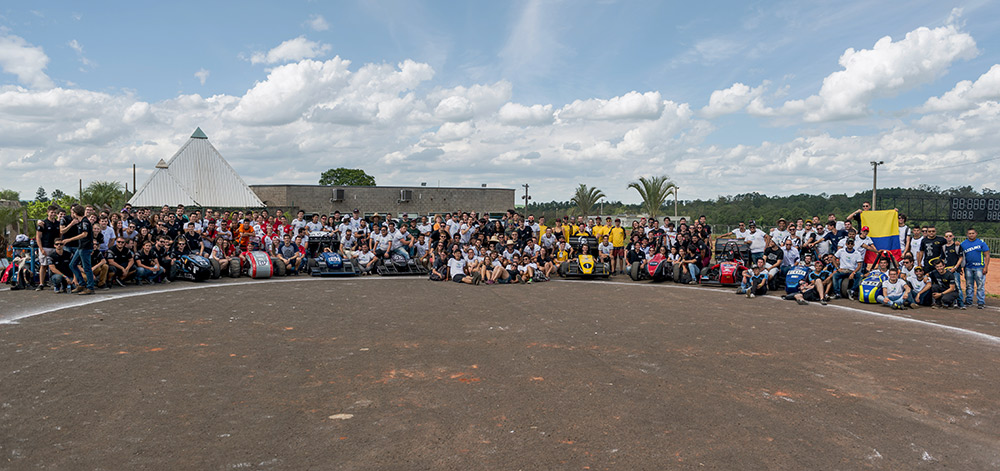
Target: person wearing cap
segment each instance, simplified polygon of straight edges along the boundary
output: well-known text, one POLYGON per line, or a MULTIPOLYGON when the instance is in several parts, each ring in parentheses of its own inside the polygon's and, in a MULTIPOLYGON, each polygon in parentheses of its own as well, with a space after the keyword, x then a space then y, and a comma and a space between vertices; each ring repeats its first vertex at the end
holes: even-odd
MULTIPOLYGON (((855 239, 848 238, 845 242, 845 247, 838 250, 835 255, 839 262, 838 270, 833 274, 834 290, 835 298, 840 298, 845 296, 841 291, 841 286, 844 279, 849 279, 851 291, 857 284, 860 270, 863 265, 863 257, 855 247, 855 239)), ((850 293, 846 293, 848 298, 852 298, 850 293)))
POLYGON ((516 244, 514 240, 506 240, 506 246, 502 254, 502 257, 507 260, 512 260, 515 255, 519 256, 521 252, 516 248, 516 244))
POLYGON ((751 270, 747 270, 743 272, 743 277, 740 288, 737 289, 736 294, 744 294, 749 298, 765 295, 768 289, 768 277, 767 273, 764 269, 764 263, 763 259, 758 259, 752 266, 751 270))
POLYGON ((862 226, 860 232, 855 239, 855 249, 861 253, 862 260, 864 260, 867 251, 877 251, 873 241, 869 236, 869 226, 862 226))

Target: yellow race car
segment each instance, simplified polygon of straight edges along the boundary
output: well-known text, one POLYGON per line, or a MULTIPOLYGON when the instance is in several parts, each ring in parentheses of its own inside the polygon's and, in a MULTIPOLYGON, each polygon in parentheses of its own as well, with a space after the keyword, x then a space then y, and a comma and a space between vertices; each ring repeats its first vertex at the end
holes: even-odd
POLYGON ((597 238, 587 235, 579 235, 570 238, 570 244, 576 252, 576 256, 560 264, 558 271, 559 275, 565 277, 601 277, 605 278, 610 277, 611 273, 610 266, 606 263, 602 262, 597 259, 597 238))

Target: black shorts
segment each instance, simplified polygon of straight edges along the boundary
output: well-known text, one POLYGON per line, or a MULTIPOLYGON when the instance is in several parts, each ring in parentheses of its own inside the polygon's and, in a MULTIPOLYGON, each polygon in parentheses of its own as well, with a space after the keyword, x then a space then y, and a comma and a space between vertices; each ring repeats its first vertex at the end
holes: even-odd
POLYGON ((462 282, 465 276, 464 274, 457 274, 452 277, 452 281, 460 283, 462 282))
POLYGON ((803 299, 807 301, 819 301, 820 297, 816 288, 812 288, 808 290, 803 292, 802 293, 803 299))

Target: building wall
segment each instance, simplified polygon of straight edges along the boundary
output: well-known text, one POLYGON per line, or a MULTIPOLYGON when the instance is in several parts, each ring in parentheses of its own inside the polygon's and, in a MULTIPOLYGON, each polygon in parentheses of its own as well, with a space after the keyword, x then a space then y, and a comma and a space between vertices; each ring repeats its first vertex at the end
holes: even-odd
POLYGON ((476 211, 482 213, 501 213, 514 207, 515 190, 494 188, 385 187, 332 187, 317 185, 250 185, 252 189, 268 208, 277 208, 294 212, 301 209, 309 213, 329 214, 338 210, 342 213, 349 213, 358 207, 363 213, 419 214, 440 213, 458 211, 476 211), (345 189, 344 201, 330 202, 336 188, 345 189), (400 190, 412 190, 412 199, 408 202, 400 202, 400 190))

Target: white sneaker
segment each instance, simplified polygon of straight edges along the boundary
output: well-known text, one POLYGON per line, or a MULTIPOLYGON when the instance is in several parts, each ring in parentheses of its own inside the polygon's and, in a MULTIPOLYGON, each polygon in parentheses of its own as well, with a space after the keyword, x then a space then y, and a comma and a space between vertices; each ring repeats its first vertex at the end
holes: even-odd
POLYGON ((754 293, 750 292, 748 295, 748 298, 753 298, 755 297, 754 293))

